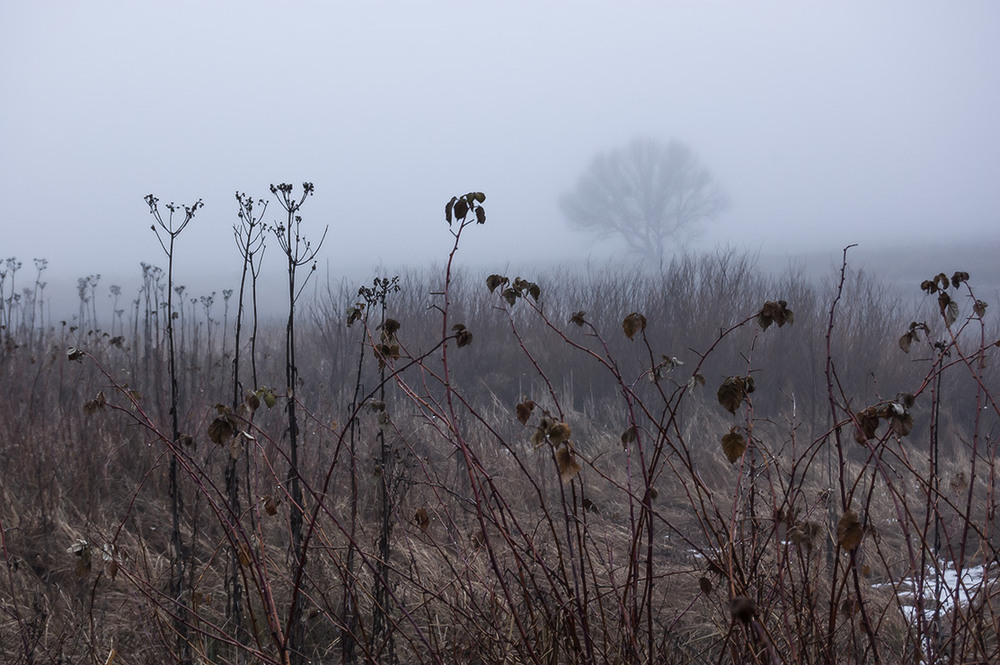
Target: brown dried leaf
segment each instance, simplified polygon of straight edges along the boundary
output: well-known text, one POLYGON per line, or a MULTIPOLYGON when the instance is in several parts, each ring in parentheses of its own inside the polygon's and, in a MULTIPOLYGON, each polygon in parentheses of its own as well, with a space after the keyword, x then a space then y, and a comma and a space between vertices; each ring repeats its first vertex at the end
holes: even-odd
POLYGON ((710 594, 713 590, 713 586, 711 580, 704 576, 699 578, 699 587, 702 593, 706 594, 710 594))
POLYGON ((755 605, 752 599, 745 596, 738 596, 730 599, 730 611, 733 618, 743 623, 750 623, 756 615, 755 605))
POLYGON ((898 345, 901 350, 905 353, 909 353, 910 348, 913 341, 915 337, 914 333, 911 331, 906 333, 899 338, 898 345))
POLYGON ((957 302, 953 301, 948 304, 945 314, 945 321, 947 326, 954 324, 958 317, 959 313, 959 307, 957 302))
POLYGON ((83 409, 86 415, 90 415, 100 410, 104 410, 107 403, 106 398, 103 391, 99 391, 93 400, 88 401, 83 405, 83 409))
POLYGON ((536 403, 529 399, 516 405, 516 414, 517 418, 522 425, 526 424, 532 413, 536 403))
POLYGON ((688 390, 692 390, 698 386, 706 386, 706 380, 704 376, 699 373, 696 373, 691 376, 687 383, 688 390))
POLYGON ((757 317, 757 323, 764 331, 774 322, 781 328, 786 322, 790 324, 794 322, 794 315, 792 311, 787 308, 787 302, 783 300, 777 301, 766 301, 757 317))
POLYGON ((426 532, 429 526, 429 517, 425 508, 422 507, 417 509, 414 515, 413 521, 422 531, 426 532))
POLYGON ((878 415, 889 423, 891 429, 899 436, 906 436, 912 430, 913 424, 912 416, 903 404, 898 402, 889 402, 881 407, 878 412, 878 415))
POLYGON ((77 558, 75 569, 77 577, 82 578, 87 576, 91 572, 93 549, 89 542, 83 540, 78 540, 69 547, 67 551, 75 555, 77 558))
POLYGON ((452 197, 452 199, 446 204, 445 211, 446 220, 450 226, 453 220, 453 210, 454 206, 457 201, 457 197, 452 197))
MULTIPOLYGON (((457 345, 460 348, 468 345, 471 343, 473 336, 471 332, 462 324, 457 324, 453 326, 457 345)), ((398 356, 398 347, 397 349, 397 358, 398 356)))
POLYGON ((912 416, 908 411, 901 414, 894 414, 889 420, 890 427, 898 436, 905 436, 909 434, 913 427, 914 422, 912 416))
POLYGON ((629 339, 633 339, 636 333, 645 330, 646 326, 646 320, 644 316, 636 312, 633 312, 624 318, 622 325, 624 333, 629 339))
POLYGON ((842 601, 840 608, 841 615, 845 618, 849 618, 856 614, 860 609, 860 604, 856 598, 850 597, 842 601))
POLYGON ((257 393, 263 400, 268 409, 273 408, 277 402, 277 397, 273 390, 267 387, 263 387, 256 390, 257 393))
POLYGON ((747 442, 744 436, 740 433, 736 427, 732 427, 730 432, 722 437, 721 442, 723 451, 730 463, 734 463, 742 457, 747 448, 747 442))
POLYGON ((957 319, 959 312, 958 303, 951 298, 946 292, 940 292, 938 299, 940 311, 945 320, 946 326, 950 327, 957 319))
POLYGON ((561 479, 564 483, 569 482, 580 472, 581 466, 575 461, 575 455, 569 446, 563 446, 558 449, 555 456, 561 479))
POLYGON ((231 459, 237 460, 244 451, 243 436, 236 436, 229 442, 228 449, 231 459))
POLYGON ((237 429, 236 423, 232 417, 227 415, 220 415, 211 422, 208 428, 208 436, 212 442, 221 445, 226 443, 235 436, 237 429))
POLYGON ((789 538, 796 546, 803 547, 810 552, 818 542, 822 532, 819 524, 811 521, 806 521, 791 528, 788 533, 789 538))
POLYGON ((855 430, 855 441, 861 445, 865 445, 867 441, 876 438, 879 419, 875 407, 869 407, 855 415, 859 426, 855 430))
POLYGON ((720 404, 731 413, 735 414, 748 392, 746 377, 736 376, 731 376, 726 378, 720 386, 717 392, 717 398, 720 404))
POLYGON ((355 305, 347 308, 346 313, 346 323, 349 327, 353 325, 353 323, 363 318, 364 308, 364 303, 356 303, 355 305))
POLYGON ((84 578, 88 576, 92 569, 92 563, 89 554, 76 559, 75 573, 78 578, 84 578))
POLYGON ((399 346, 395 344, 380 343, 373 346, 376 358, 378 359, 379 369, 384 369, 389 359, 394 360, 400 358, 399 346))
POLYGON ((837 542, 844 550, 853 550, 859 545, 864 532, 859 518, 856 512, 852 510, 847 510, 838 522, 837 533, 837 542))
POLYGON ((550 441, 553 445, 557 446, 565 442, 570 438, 571 432, 570 426, 564 422, 560 422, 550 427, 548 431, 548 436, 550 441))

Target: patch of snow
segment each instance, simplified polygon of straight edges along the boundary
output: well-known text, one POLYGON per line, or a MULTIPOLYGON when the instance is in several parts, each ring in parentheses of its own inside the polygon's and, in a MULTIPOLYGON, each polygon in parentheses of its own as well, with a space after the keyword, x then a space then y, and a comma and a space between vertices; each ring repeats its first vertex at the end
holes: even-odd
MULTIPOLYGON (((939 566, 930 567, 924 577, 922 596, 924 607, 924 618, 929 621, 952 610, 956 601, 962 606, 967 606, 979 593, 986 579, 986 568, 981 565, 963 569, 960 576, 952 562, 940 562, 939 566)), ((896 592, 901 604, 901 609, 905 617, 912 623, 917 619, 916 597, 919 580, 915 575, 902 580, 896 587, 896 592)), ((889 583, 872 585, 876 588, 885 587, 889 583)))

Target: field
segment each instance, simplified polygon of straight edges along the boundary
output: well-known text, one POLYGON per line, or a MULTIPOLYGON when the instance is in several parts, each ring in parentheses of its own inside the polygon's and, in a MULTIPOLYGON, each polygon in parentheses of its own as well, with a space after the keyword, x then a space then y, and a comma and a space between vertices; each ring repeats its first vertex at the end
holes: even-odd
MULTIPOLYGON (((0 406, 2 572, 0 576, 0 655, 9 663, 778 663, 994 663, 1000 661, 997 558, 998 402, 996 305, 976 298, 975 276, 935 267, 903 295, 849 266, 820 280, 800 274, 769 275, 738 252, 681 257, 655 272, 552 270, 537 276, 487 274, 459 268, 463 237, 475 233, 482 200, 471 194, 449 206, 454 239, 442 269, 376 276, 364 285, 326 285, 315 298, 301 295, 316 246, 300 244, 297 198, 278 188, 289 219, 277 234, 265 234, 253 207, 243 208, 245 281, 220 302, 185 294, 172 270, 143 266, 141 290, 108 315, 97 312, 96 281, 81 280, 79 313, 67 322, 46 320, 38 283, 15 298, 9 261, 2 296, 4 402, 0 406), (259 321, 253 294, 264 243, 289 268, 289 318, 276 326, 259 321)), ((168 242, 196 209, 157 219, 168 242)))

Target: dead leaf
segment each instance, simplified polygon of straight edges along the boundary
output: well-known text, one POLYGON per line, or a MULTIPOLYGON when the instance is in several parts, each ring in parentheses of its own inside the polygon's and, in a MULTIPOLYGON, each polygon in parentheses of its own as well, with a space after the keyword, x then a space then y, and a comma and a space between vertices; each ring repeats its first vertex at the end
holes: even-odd
POLYGON ((748 377, 736 376, 731 376, 726 378, 720 386, 717 392, 717 398, 720 404, 733 415, 751 390, 748 383, 748 377))
POLYGON ((788 533, 789 540, 797 546, 804 548, 808 551, 811 551, 817 543, 822 530, 818 523, 810 521, 806 521, 791 528, 788 533))
POLYGON ((107 404, 105 395, 104 395, 103 391, 99 391, 93 400, 84 403, 83 408, 86 415, 90 415, 100 410, 104 410, 107 404))
POLYGON ((505 277, 501 275, 497 274, 492 274, 487 277, 487 284, 488 288, 491 293, 498 287, 506 284, 509 280, 505 277))
POLYGON ((738 596, 731 599, 730 604, 730 611, 733 618, 743 623, 750 623, 756 615, 756 609, 753 600, 745 596, 738 596))
POLYGON ((747 448, 747 442, 745 438, 739 431, 737 427, 732 427, 730 432, 722 437, 721 442, 723 451, 730 463, 734 463, 742 457, 747 448))
POLYGON ((548 436, 550 441, 553 445, 557 446, 565 442, 570 438, 571 430, 569 425, 564 422, 559 422, 551 427, 548 431, 548 436))
MULTIPOLYGON (((460 348, 471 344, 473 336, 471 332, 462 324, 455 324, 453 328, 457 345, 460 348)), ((397 349, 397 358, 398 356, 398 347, 397 349)))
POLYGON ((426 532, 429 526, 429 517, 425 508, 421 507, 416 510, 413 520, 422 531, 426 532))
POLYGON ((706 384, 706 380, 704 376, 699 373, 694 373, 690 378, 687 383, 688 390, 692 390, 698 386, 703 386, 706 384))
POLYGON ((561 479, 564 483, 569 482, 580 472, 581 467, 575 459, 575 455, 569 446, 562 446, 556 452, 556 460, 561 479))
POLYGON ((860 444, 865 445, 867 441, 876 438, 879 421, 877 410, 873 407, 869 407, 855 415, 858 425, 855 429, 855 441, 860 444))
POLYGON ((757 317, 757 322, 762 330, 766 330, 772 323, 776 323, 780 328, 786 323, 792 324, 794 321, 794 315, 792 311, 787 308, 787 302, 783 300, 777 301, 766 301, 757 317))
POLYGON ((529 399, 517 404, 516 407, 516 414, 517 418, 522 425, 526 424, 532 413, 536 403, 529 399))
POLYGON ((837 533, 837 540, 840 546, 846 550, 853 550, 859 545, 864 532, 859 518, 856 512, 852 510, 847 510, 838 522, 837 533))
POLYGON ((629 339, 633 339, 636 333, 645 330, 646 326, 646 320, 644 316, 636 312, 632 312, 624 318, 622 325, 624 333, 629 339))
POLYGON ((232 416, 224 415, 220 415, 211 422, 208 428, 208 435, 210 440, 215 443, 221 445, 226 443, 234 437, 237 431, 237 424, 232 416))
POLYGON ((856 598, 849 597, 841 602, 840 611, 841 615, 845 618, 849 618, 855 615, 860 609, 860 604, 856 598))

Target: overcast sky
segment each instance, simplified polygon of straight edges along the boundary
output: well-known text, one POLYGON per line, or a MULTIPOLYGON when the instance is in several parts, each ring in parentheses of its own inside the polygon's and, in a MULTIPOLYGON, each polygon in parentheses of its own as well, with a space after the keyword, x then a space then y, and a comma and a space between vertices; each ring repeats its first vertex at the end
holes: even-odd
POLYGON ((463 250, 467 260, 603 256, 615 250, 570 232, 556 202, 596 153, 622 145, 635 136, 676 138, 689 144, 728 192, 733 205, 699 241, 769 251, 834 250, 848 244, 930 243, 955 234, 1000 246, 1000 84, 1000 2, 405 2, 19 2, 0 0, 0 257, 48 257, 53 273, 137 276, 139 261, 163 264, 143 195, 189 204, 201 197, 206 205, 178 243, 183 270, 235 275, 240 262, 231 239, 236 189, 264 197, 271 182, 314 182, 317 192, 303 209, 307 230, 331 229, 320 259, 331 268, 440 262, 450 246, 442 206, 453 194, 484 190, 490 222, 470 235, 463 250))

